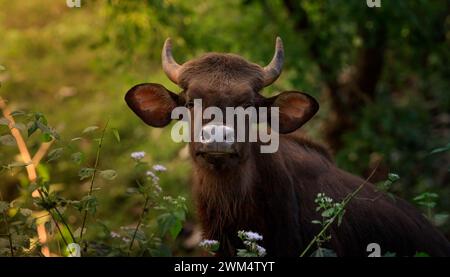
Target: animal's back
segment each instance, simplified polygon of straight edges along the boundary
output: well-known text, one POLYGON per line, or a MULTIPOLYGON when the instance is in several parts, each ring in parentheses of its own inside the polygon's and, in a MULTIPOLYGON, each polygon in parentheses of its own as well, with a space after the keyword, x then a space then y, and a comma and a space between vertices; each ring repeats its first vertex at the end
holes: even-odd
POLYGON ((374 185, 336 167, 326 149, 297 134, 293 135, 285 136, 280 144, 280 152, 282 163, 286 168, 280 174, 291 174, 292 185, 297 196, 296 200, 299 207, 298 226, 298 232, 302 234, 300 240, 303 248, 320 230, 319 225, 312 224, 311 220, 321 220, 321 214, 314 209, 317 205, 314 201, 318 193, 323 193, 337 201, 341 201, 364 183, 364 187, 350 202, 347 207, 341 225, 334 224, 330 230, 332 237, 329 247, 335 250, 339 256, 367 256, 366 246, 371 243, 379 243, 382 252, 393 252, 400 256, 411 256, 418 252, 425 252, 433 256, 450 256, 450 243, 414 206, 399 198, 394 199, 377 190, 374 185))

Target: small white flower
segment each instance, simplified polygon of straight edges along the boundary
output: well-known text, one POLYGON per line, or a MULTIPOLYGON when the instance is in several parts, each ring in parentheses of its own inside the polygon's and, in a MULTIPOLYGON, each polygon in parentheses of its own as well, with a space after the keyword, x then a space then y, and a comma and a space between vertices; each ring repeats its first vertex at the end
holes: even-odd
POLYGON ((122 239, 125 243, 129 243, 131 240, 129 238, 123 237, 122 239))
POLYGON ((163 172, 167 170, 165 166, 158 164, 157 164, 153 166, 153 170, 157 172, 163 172))
POLYGON ((161 185, 160 187, 158 184, 154 184, 155 192, 157 193, 161 193, 162 191, 161 185))
POLYGON ((244 232, 243 233, 243 234, 245 238, 246 239, 250 241, 258 241, 263 239, 263 236, 255 232, 250 231, 246 231, 244 232))
POLYGON ((76 243, 70 243, 67 247, 68 257, 81 257, 80 245, 76 243))
POLYGON ((216 240, 202 240, 199 244, 200 247, 207 249, 215 248, 219 246, 219 242, 216 240))
POLYGON ((152 178, 153 183, 156 184, 159 182, 159 179, 158 175, 157 177, 155 173, 149 170, 146 173, 147 176, 152 178))
POLYGON ((258 256, 262 257, 266 255, 266 249, 258 245, 256 245, 256 251, 258 255, 258 256))
POLYGON ((114 238, 120 238, 121 237, 120 234, 119 234, 115 232, 111 231, 110 234, 111 237, 114 238))
POLYGON ((145 157, 145 152, 141 151, 137 152, 132 152, 131 154, 131 158, 135 160, 135 161, 139 161, 145 157))
POLYGON ((157 177, 154 172, 153 172, 149 170, 147 172, 146 170, 146 175, 149 177, 153 178, 157 177))

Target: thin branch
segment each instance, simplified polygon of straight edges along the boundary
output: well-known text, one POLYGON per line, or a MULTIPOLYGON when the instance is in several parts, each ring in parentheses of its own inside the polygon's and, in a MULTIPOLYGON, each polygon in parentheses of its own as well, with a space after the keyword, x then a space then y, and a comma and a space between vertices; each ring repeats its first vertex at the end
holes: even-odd
POLYGON ((54 209, 58 215, 60 217, 61 221, 68 231, 71 237, 73 242, 74 242, 75 244, 76 240, 73 234, 68 225, 63 216, 60 212, 57 207, 54 207, 54 209))
MULTIPOLYGON (((98 167, 101 151, 106 130, 109 123, 109 119, 105 125, 102 131, 101 137, 99 141, 99 144, 97 150, 96 157, 94 165, 94 171, 91 178, 90 183, 90 188, 87 196, 91 196, 93 191, 94 183, 98 167)), ((84 213, 82 225, 80 235, 80 241, 82 240, 83 234, 83 230, 84 230, 87 217, 87 209, 84 213)))
POLYGON ((334 222, 336 218, 340 216, 349 202, 356 196, 359 192, 368 182, 377 170, 378 166, 377 166, 371 173, 369 177, 355 190, 351 193, 352 194, 347 195, 343 201, 343 205, 341 205, 338 211, 322 229, 311 241, 305 249, 300 255, 300 257, 304 257, 304 256, 314 244, 318 239, 318 238, 322 236, 334 222))
POLYGON ((54 139, 50 140, 52 141, 42 143, 39 148, 38 150, 33 157, 32 160, 33 165, 36 167, 42 159, 46 154, 50 148, 54 141, 54 139))
POLYGON ((139 228, 141 224, 145 214, 147 211, 147 207, 149 200, 149 196, 147 196, 145 200, 144 206, 141 214, 137 225, 133 234, 132 240, 131 240, 129 248, 129 251, 128 255, 130 255, 135 239, 136 236, 139 228))

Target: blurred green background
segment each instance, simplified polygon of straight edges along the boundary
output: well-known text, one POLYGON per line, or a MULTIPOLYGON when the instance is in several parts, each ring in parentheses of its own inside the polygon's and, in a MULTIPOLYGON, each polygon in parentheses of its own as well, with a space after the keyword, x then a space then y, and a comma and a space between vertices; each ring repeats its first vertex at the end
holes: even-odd
MULTIPOLYGON (((100 203, 96 217, 105 219, 111 228, 135 224, 143 202, 126 195, 126 189, 133 185, 133 169, 129 154, 134 151, 146 151, 146 161, 165 165, 169 169, 161 178, 161 186, 166 193, 174 196, 181 195, 188 198, 188 229, 196 229, 195 206, 190 197, 190 163, 185 145, 173 143, 170 138, 170 128, 158 129, 148 127, 131 112, 123 100, 125 92, 136 84, 146 82, 160 83, 174 91, 178 91, 161 70, 160 53, 163 42, 169 36, 173 38, 174 57, 181 63, 209 51, 236 53, 262 66, 271 60, 276 35, 281 36, 285 46, 286 60, 283 73, 275 84, 263 91, 266 96, 284 90, 297 89, 317 97, 321 107, 319 114, 303 128, 312 138, 329 146, 341 168, 365 177, 380 163, 374 181, 384 181, 389 172, 397 173, 401 179, 392 189, 394 193, 411 201, 414 196, 426 191, 439 193, 437 212, 450 211, 449 182, 449 151, 430 154, 435 149, 448 145, 450 136, 449 50, 450 32, 449 1, 420 1, 382 0, 382 8, 368 8, 365 0, 344 1, 326 0, 283 0, 267 1, 245 0, 217 1, 194 0, 102 1, 82 1, 82 8, 68 8, 64 0, 38 0, 16 1, 0 0, 0 63, 7 69, 0 72, 0 93, 13 110, 39 111, 45 114, 49 123, 61 134, 61 141, 52 146, 65 145, 90 125, 104 126, 108 120, 111 127, 118 129, 122 141, 116 142, 111 134, 107 134, 100 164, 104 168, 115 168, 119 176, 112 182, 98 181, 100 203)), ((40 168, 66 197, 77 199, 88 190, 89 184, 78 177, 79 166, 70 161, 70 151, 65 151, 59 162, 44 162, 40 168)), ((20 196, 20 181, 26 174, 2 172, 0 186, 4 199, 13 200, 20 196)), ((0 161, 3 166, 17 158, 15 147, 0 145, 0 161)), ((83 165, 93 165, 96 149, 87 141, 76 146, 88 153, 83 165)), ((39 139, 29 139, 31 152, 38 150, 39 139)), ((69 216, 70 225, 79 226, 80 218, 69 216)), ((447 221, 440 226, 449 237, 450 229, 447 221)), ((2 134, 8 131, 1 125, 2 134)))

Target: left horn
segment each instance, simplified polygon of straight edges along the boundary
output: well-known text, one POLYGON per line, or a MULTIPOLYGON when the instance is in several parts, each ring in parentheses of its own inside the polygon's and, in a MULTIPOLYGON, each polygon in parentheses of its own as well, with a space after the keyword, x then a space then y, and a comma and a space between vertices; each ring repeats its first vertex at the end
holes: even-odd
POLYGON ((273 57, 271 61, 268 65, 263 68, 264 76, 264 86, 267 86, 273 83, 280 75, 282 70, 284 59, 284 52, 283 43, 280 37, 277 37, 276 41, 275 52, 273 57))
POLYGON ((164 44, 161 57, 162 57, 162 66, 164 71, 170 80, 171 80, 176 84, 178 84, 179 80, 178 80, 180 69, 182 68, 174 59, 172 53, 172 46, 171 39, 167 38, 164 44))

